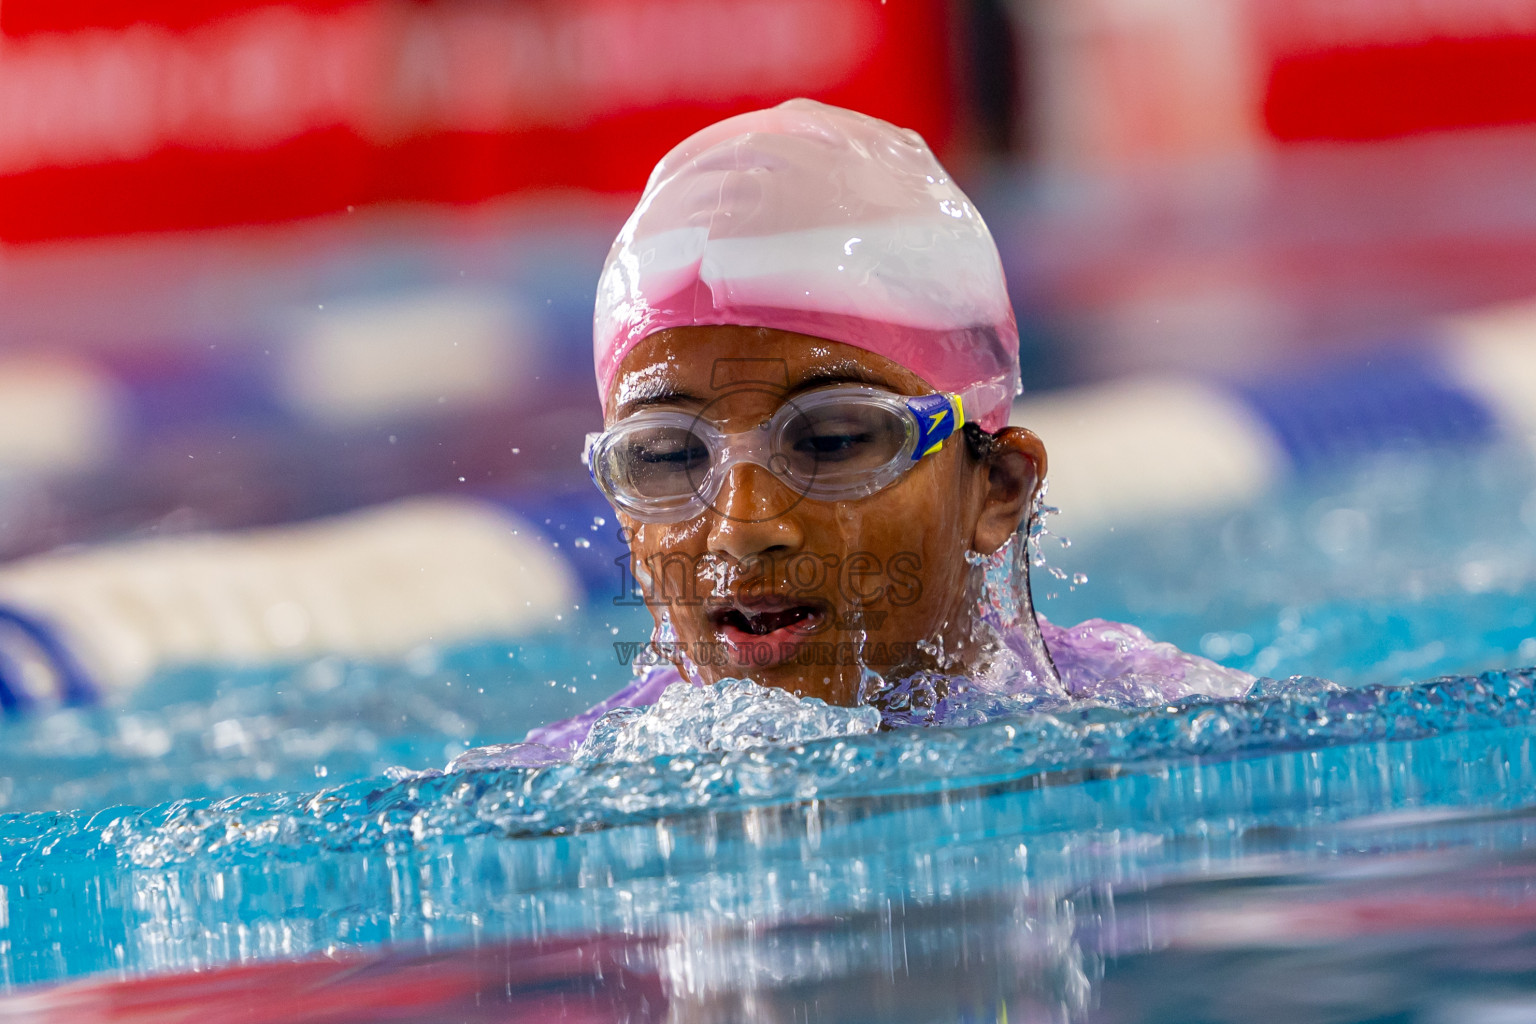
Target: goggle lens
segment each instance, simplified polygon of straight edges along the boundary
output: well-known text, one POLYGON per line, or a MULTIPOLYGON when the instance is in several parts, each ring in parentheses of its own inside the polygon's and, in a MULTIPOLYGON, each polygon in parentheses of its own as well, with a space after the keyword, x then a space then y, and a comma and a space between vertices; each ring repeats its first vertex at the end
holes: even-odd
POLYGON ((776 454, 783 456, 784 474, 807 492, 824 488, 840 489, 840 485, 866 479, 902 457, 910 432, 906 421, 897 410, 881 405, 847 403, 840 405, 795 410, 779 432, 776 454))
POLYGON ((940 434, 927 427, 951 410, 952 395, 907 399, 874 389, 838 387, 789 400, 760 428, 728 436, 706 419, 671 411, 640 414, 591 439, 587 457, 595 479, 612 500, 639 518, 667 523, 696 515, 714 501, 732 466, 746 461, 764 467, 801 496, 822 501, 854 500, 882 490, 910 468, 920 445, 931 451, 955 428, 949 423, 940 434))
POLYGON ((690 497, 701 486, 710 469, 712 454, 707 442, 696 432, 677 426, 640 425, 624 432, 605 452, 604 470, 611 487, 617 491, 644 500, 669 500, 690 497))

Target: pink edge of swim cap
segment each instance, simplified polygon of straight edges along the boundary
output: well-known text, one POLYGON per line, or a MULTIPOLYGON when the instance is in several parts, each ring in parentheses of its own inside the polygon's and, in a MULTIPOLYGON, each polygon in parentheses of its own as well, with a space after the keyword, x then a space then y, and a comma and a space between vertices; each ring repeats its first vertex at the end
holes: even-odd
POLYGON ((738 115, 705 128, 678 145, 656 166, 636 208, 614 242, 600 278, 594 320, 594 358, 601 399, 605 404, 620 362, 645 336, 670 327, 726 324, 780 329, 846 343, 891 359, 914 372, 937 390, 963 394, 966 418, 993 432, 1003 427, 1019 387, 1018 334, 996 246, 983 220, 917 134, 863 114, 805 99, 793 99, 776 107, 738 115))

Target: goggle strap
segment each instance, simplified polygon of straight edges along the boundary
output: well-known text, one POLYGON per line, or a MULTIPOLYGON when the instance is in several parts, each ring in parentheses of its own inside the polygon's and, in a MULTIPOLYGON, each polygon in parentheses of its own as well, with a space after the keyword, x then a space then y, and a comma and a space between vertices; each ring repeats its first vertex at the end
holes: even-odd
POLYGON ((908 399, 907 404, 917 422, 919 433, 912 460, 916 461, 941 449, 944 441, 958 431, 965 424, 963 404, 959 395, 951 393, 941 393, 908 399))

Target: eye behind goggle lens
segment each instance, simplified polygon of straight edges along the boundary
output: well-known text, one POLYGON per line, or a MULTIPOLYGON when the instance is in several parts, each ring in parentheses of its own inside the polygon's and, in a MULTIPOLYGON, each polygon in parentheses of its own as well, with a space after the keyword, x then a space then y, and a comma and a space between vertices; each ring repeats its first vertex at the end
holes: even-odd
POLYGON ((605 494, 632 514, 646 521, 669 522, 700 512, 722 477, 715 461, 723 459, 727 466, 743 460, 764 465, 800 495, 821 501, 851 500, 873 494, 892 483, 910 467, 919 432, 914 416, 898 398, 844 392, 786 404, 773 419, 773 433, 756 440, 726 439, 725 446, 687 419, 636 422, 613 429, 592 452, 591 466, 605 494))
POLYGON ((800 410, 786 421, 779 436, 779 451, 784 456, 787 473, 809 488, 837 490, 858 481, 866 481, 892 463, 899 473, 902 458, 910 454, 912 432, 908 419, 897 410, 881 404, 849 403, 800 410))
POLYGON ((712 454, 706 442, 696 434, 684 427, 652 425, 626 431, 614 438, 603 453, 603 469, 610 486, 615 492, 646 500, 664 500, 690 497, 709 470, 712 454))

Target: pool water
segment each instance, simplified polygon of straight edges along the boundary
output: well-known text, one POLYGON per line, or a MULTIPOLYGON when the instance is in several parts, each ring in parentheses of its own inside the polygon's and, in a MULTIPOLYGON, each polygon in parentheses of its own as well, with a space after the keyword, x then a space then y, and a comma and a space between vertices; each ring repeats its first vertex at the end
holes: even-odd
POLYGON ((1063 549, 1048 537, 1034 588, 1054 621, 1109 616, 1268 678, 1249 701, 1020 713, 968 728, 915 729, 774 747, 439 776, 418 775, 472 744, 516 739, 529 725, 583 706, 621 683, 610 643, 644 626, 631 609, 603 609, 569 632, 517 646, 490 641, 389 666, 324 663, 238 672, 193 668, 158 679, 127 711, 63 712, 3 726, 6 815, 0 819, 0 982, 19 991, 0 1018, 129 1020, 121 998, 91 1018, 77 1012, 94 981, 233 965, 343 964, 353 973, 315 980, 316 993, 352 993, 411 965, 443 998, 355 1020, 573 1019, 690 1020, 1496 1021, 1536 1017, 1536 871, 1528 851, 1536 823, 1536 676, 1519 668, 1536 660, 1536 473, 1522 452, 1482 450, 1405 454, 1296 484, 1264 505, 1184 521, 1129 524, 1063 549))

